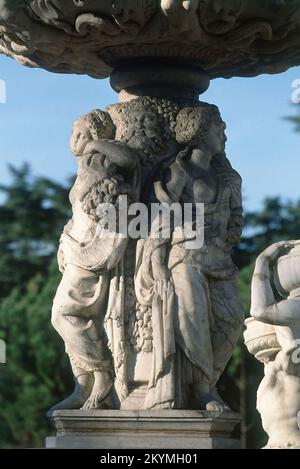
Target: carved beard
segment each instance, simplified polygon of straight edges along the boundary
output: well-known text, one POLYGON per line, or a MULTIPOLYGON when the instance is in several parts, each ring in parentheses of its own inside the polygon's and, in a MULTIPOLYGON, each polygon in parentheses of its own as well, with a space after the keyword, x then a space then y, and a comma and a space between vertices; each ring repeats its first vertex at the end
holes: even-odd
POLYGON ((163 155, 166 151, 166 145, 162 138, 160 134, 160 130, 148 132, 147 129, 138 129, 134 129, 134 128, 129 130, 125 136, 125 140, 128 145, 135 149, 139 151, 146 156, 145 162, 152 162, 156 160, 159 156, 163 155))

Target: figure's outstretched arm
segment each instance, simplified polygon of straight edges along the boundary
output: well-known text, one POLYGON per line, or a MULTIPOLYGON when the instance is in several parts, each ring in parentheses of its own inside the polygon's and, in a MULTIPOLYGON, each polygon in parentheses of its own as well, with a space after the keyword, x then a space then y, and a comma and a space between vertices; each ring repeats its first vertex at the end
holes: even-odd
POLYGON ((138 153, 134 150, 124 143, 110 140, 99 140, 91 142, 87 145, 86 150, 88 153, 92 152, 96 152, 103 153, 110 159, 112 163, 116 164, 118 167, 131 169, 135 167, 137 163, 138 159, 138 153))
POLYGON ((251 306, 251 316, 262 322, 275 325, 290 325, 295 319, 295 315, 299 316, 299 303, 292 300, 287 300, 276 303, 276 302, 270 281, 270 263, 274 261, 286 248, 290 248, 292 246, 286 240, 275 244, 265 250, 257 259, 252 281, 251 306))

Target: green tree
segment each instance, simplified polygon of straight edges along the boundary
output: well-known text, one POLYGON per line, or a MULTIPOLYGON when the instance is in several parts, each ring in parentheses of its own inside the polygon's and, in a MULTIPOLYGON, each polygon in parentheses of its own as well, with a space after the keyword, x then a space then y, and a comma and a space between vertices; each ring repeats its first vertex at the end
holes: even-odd
POLYGON ((294 128, 296 132, 300 132, 300 116, 290 116, 285 119, 293 123, 295 126, 294 128))
POLYGON ((0 337, 7 342, 7 364, 0 367, 0 447, 18 446, 23 447, 37 447, 43 445, 43 439, 50 429, 45 414, 46 410, 57 400, 64 396, 71 387, 71 376, 65 356, 62 342, 53 329, 50 322, 50 316, 52 300, 59 281, 59 275, 55 258, 59 237, 63 226, 70 215, 68 199, 68 189, 46 178, 32 179, 28 165, 24 165, 19 169, 10 166, 12 181, 8 186, 0 186, 0 191, 4 196, 0 209, 0 337))
POLYGON ((51 260, 57 248, 57 244, 61 230, 69 214, 68 189, 46 178, 32 179, 29 166, 25 164, 19 169, 9 166, 12 182, 8 186, 0 185, 0 192, 4 197, 4 201, 0 206, 0 298, 4 298, 15 286, 25 287, 28 280, 34 276, 37 272, 46 275, 51 260))
POLYGON ((52 327, 50 320, 51 305, 59 279, 56 262, 52 262, 47 276, 39 274, 29 281, 25 289, 16 287, 0 305, 0 331, 7 344, 7 364, 0 367, 0 438, 0 447, 39 447, 43 445, 45 437, 52 432, 45 412, 57 401, 63 398, 72 387, 72 380, 68 362, 64 349, 63 343, 52 327))

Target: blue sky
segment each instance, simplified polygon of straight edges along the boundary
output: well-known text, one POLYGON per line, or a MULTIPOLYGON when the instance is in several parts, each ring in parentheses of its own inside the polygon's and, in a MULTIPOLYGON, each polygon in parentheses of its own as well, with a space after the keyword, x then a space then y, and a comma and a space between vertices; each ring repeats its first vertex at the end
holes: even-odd
MULTIPOLYGON (((88 77, 53 74, 42 70, 26 68, 4 56, 0 56, 0 80, 6 81, 6 104, 0 104, 0 183, 8 182, 7 162, 19 167, 23 161, 29 162, 35 175, 44 175, 63 182, 76 171, 75 161, 69 150, 69 136, 72 122, 79 116, 95 108, 102 108, 117 101, 117 95, 111 90, 108 80, 99 81, 88 77)), ((275 75, 265 75, 255 78, 236 78, 229 80, 214 80, 208 90, 201 99, 218 105, 227 124, 227 133, 228 137, 227 154, 233 165, 243 177, 245 205, 247 209, 258 209, 264 197, 279 195, 286 199, 300 199, 300 163, 299 154, 300 134, 294 133, 292 124, 283 120, 284 116, 297 114, 299 106, 293 105, 291 99, 293 80, 300 79, 300 67, 296 67, 283 74, 275 75)))

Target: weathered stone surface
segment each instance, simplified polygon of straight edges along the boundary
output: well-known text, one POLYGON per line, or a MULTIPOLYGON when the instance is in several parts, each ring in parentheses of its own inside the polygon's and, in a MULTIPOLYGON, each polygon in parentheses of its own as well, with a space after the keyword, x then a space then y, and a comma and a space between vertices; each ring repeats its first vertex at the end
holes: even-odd
POLYGON ((157 412, 141 411, 95 411, 86 413, 81 411, 55 411, 52 418, 57 430, 57 436, 48 438, 46 444, 47 448, 67 448, 78 449, 83 448, 114 449, 232 449, 240 447, 239 441, 232 438, 232 433, 239 421, 239 415, 232 413, 212 413, 196 411, 161 411, 157 412))
MULTIPOLYGON (((216 107, 197 101, 198 95, 208 89, 210 79, 219 77, 246 76, 280 72, 300 63, 300 6, 297 0, 72 0, 0 0, 0 51, 28 66, 41 67, 53 72, 88 74, 97 78, 111 77, 111 84, 119 94, 121 103, 108 107, 105 112, 96 110, 76 121, 73 127, 71 146, 78 163, 78 177, 71 193, 73 217, 62 235, 58 258, 63 277, 54 301, 52 323, 64 340, 70 358, 76 385, 73 394, 50 411, 59 429, 55 446, 109 447, 111 434, 98 437, 104 422, 112 422, 109 432, 117 429, 120 422, 127 433, 129 421, 146 438, 137 440, 123 433, 110 447, 164 444, 186 447, 222 446, 232 427, 227 406, 216 391, 217 383, 231 355, 240 332, 243 316, 236 283, 237 270, 232 261, 231 249, 239 243, 243 224, 240 177, 232 168, 225 154, 225 126, 216 107), (180 223, 163 242, 152 239, 150 231, 133 242, 117 230, 108 237, 100 206, 105 202, 116 208, 122 195, 149 207, 154 203, 166 204, 169 208, 173 203, 193 205, 193 225, 199 217, 195 210, 197 204, 204 204, 204 246, 193 250, 186 246, 190 240, 180 223), (95 408, 136 409, 154 409, 148 422, 146 414, 123 415, 125 419, 117 420, 109 414, 94 414, 95 408), (172 414, 174 419, 155 417, 156 409, 207 409, 210 414, 172 414), (58 409, 82 409, 91 413, 57 413, 58 409), (153 431, 166 431, 161 444, 153 431), (87 436, 76 434, 85 429, 95 431, 87 436), (70 424, 65 435, 59 432, 70 424), (185 437, 179 438, 183 427, 185 437)), ((256 308, 260 291, 254 299, 253 317, 272 325, 249 336, 249 349, 260 359, 267 362, 265 379, 259 401, 265 427, 270 434, 270 443, 296 444, 299 432, 295 415, 299 409, 299 373, 294 371, 290 359, 291 349, 286 349, 276 328, 284 326, 293 334, 298 327, 265 317, 267 303, 256 308), (280 399, 289 400, 288 393, 293 396, 288 412, 281 407, 280 399), (282 388, 272 385, 284 375, 282 388), (274 414, 279 424, 274 426, 274 414)), ((266 288, 267 274, 254 277, 262 283, 256 288, 266 288)), ((165 230, 158 216, 157 230, 165 230)), ((270 288, 264 299, 270 300, 270 288)), ((286 307, 292 305, 289 297, 286 307)))
POLYGON ((246 321, 247 329, 245 333, 245 341, 249 351, 265 364, 265 376, 259 387, 257 399, 257 408, 261 414, 263 427, 269 436, 268 448, 282 448, 291 449, 300 447, 300 431, 297 419, 300 407, 300 366, 299 362, 300 330, 300 241, 284 241, 275 244, 265 250, 257 259, 252 284, 252 295, 251 318, 246 321), (274 264, 274 279, 277 290, 283 297, 282 301, 277 302, 271 286, 270 268, 274 264))
POLYGON ((30 66, 37 66, 55 72, 88 74, 100 78, 108 77, 114 69, 128 61, 149 58, 163 58, 200 67, 211 77, 252 76, 262 73, 272 73, 281 72, 294 65, 300 64, 299 44, 300 40, 300 6, 298 0, 192 0, 87 0, 83 1, 47 0, 0 0, 0 51, 30 66))
MULTIPOLYGON (((73 125, 71 148, 78 163, 78 175, 70 195, 74 215, 62 234, 58 256, 62 278, 53 303, 52 323, 65 342, 76 381, 75 393, 51 410, 84 408, 88 410, 105 408, 124 409, 201 409, 213 411, 228 408, 217 393, 216 386, 231 356, 245 320, 236 282, 237 270, 231 256, 232 247, 239 243, 243 222, 240 176, 231 166, 225 154, 225 125, 216 106, 194 101, 179 102, 155 98, 141 97, 131 101, 109 106, 106 111, 95 110, 80 118, 73 125), (121 197, 128 196, 127 203, 140 202, 139 210, 146 210, 143 229, 134 240, 130 234, 119 230, 119 225, 108 229, 102 203, 107 203, 119 213, 121 197), (169 209, 176 204, 181 217, 167 218, 151 213, 152 204, 165 204, 169 209), (196 231, 186 231, 182 209, 187 203, 192 207, 190 223, 205 235, 196 240, 196 231), (203 218, 198 210, 199 206, 204 209, 203 218)), ((131 219, 126 208, 123 212, 127 229, 131 219)))

